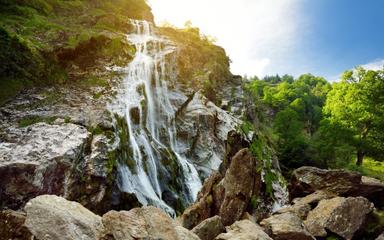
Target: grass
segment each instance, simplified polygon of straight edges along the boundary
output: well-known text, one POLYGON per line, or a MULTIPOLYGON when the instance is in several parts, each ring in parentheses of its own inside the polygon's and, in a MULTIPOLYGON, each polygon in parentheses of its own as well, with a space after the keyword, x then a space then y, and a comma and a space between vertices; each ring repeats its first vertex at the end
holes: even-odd
POLYGON ((384 181, 384 162, 382 162, 376 161, 371 158, 368 158, 366 157, 363 162, 363 165, 360 167, 353 164, 349 165, 347 168, 350 170, 356 171, 361 173, 362 175, 375 178, 380 180, 383 181, 384 181))
POLYGON ((19 127, 26 127, 32 125, 36 123, 43 122, 50 124, 51 124, 58 118, 56 117, 49 117, 33 116, 29 116, 22 119, 18 122, 19 127))

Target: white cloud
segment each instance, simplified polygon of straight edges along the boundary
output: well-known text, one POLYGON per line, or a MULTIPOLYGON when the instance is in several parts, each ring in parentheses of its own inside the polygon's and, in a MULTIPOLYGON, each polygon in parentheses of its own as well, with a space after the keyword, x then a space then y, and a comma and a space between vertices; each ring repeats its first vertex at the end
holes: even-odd
POLYGON ((367 63, 361 66, 364 68, 368 70, 379 70, 383 69, 384 65, 384 59, 377 59, 379 60, 375 60, 371 62, 367 63))
POLYGON ((185 21, 191 20, 194 25, 199 27, 203 33, 214 36, 218 39, 217 43, 225 48, 232 61, 231 68, 234 74, 246 75, 262 75, 271 73, 275 68, 285 64, 281 59, 289 54, 299 44, 297 27, 300 20, 299 11, 299 3, 303 0, 187 0, 148 0, 151 6, 157 23, 164 21, 169 22, 178 26, 183 26, 185 21))

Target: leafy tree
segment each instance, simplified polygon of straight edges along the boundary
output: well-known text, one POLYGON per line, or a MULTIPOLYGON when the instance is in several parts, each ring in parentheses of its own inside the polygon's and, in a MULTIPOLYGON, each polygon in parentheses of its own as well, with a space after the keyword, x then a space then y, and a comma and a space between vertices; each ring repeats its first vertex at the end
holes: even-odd
POLYGON ((354 71, 347 71, 343 74, 341 82, 334 84, 333 89, 329 92, 324 111, 328 116, 329 121, 334 124, 337 124, 347 129, 353 133, 350 142, 355 148, 357 156, 356 165, 361 166, 366 155, 375 156, 380 156, 384 155, 383 137, 384 133, 384 70, 375 71, 358 68, 354 71))

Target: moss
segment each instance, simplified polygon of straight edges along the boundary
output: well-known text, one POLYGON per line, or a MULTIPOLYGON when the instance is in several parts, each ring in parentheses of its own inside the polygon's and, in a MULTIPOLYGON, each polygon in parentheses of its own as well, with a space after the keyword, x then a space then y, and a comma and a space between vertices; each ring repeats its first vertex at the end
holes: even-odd
POLYGON ((257 209, 259 205, 259 196, 255 195, 254 194, 251 198, 249 205, 252 210, 255 209, 257 209))
POLYGON ((33 116, 29 116, 22 119, 18 122, 19 127, 26 127, 36 123, 43 122, 50 124, 51 124, 58 118, 56 117, 49 117, 33 116))
POLYGON ((64 122, 66 123, 70 123, 71 121, 71 117, 67 116, 64 118, 64 122))

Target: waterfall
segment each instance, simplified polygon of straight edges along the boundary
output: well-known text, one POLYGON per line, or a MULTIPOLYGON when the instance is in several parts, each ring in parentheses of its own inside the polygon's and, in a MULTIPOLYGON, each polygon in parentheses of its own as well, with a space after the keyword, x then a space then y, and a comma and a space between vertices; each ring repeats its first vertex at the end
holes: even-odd
POLYGON ((146 21, 132 20, 135 31, 127 36, 128 40, 136 46, 136 53, 131 63, 124 70, 125 76, 115 99, 110 105, 110 111, 115 117, 114 122, 117 136, 119 140, 120 156, 118 167, 118 183, 120 191, 134 194, 142 205, 154 205, 163 209, 172 215, 176 215, 174 209, 163 200, 163 191, 166 187, 161 176, 176 174, 173 172, 169 173, 170 165, 179 170, 179 176, 172 176, 181 182, 181 187, 173 192, 187 204, 194 201, 201 186, 201 182, 194 166, 183 154, 177 142, 175 119, 175 110, 169 98, 168 85, 173 70, 166 58, 174 53, 176 49, 172 42, 162 37, 157 35, 152 24, 146 21), (170 164, 165 166, 164 161, 170 164))

